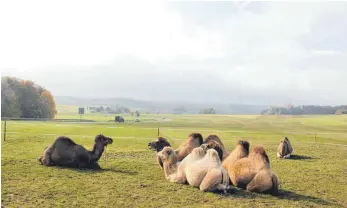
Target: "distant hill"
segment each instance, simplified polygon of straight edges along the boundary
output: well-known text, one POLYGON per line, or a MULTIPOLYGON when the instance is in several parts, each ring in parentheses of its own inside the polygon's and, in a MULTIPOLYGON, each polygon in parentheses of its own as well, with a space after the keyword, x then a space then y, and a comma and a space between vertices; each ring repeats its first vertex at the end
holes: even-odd
POLYGON ((210 103, 203 102, 199 102, 173 101, 174 102, 166 101, 145 101, 137 100, 130 98, 85 98, 66 96, 55 96, 55 100, 57 104, 62 105, 87 106, 117 106, 115 105, 126 107, 134 110, 138 110, 143 112, 160 113, 177 113, 176 109, 183 106, 186 111, 181 113, 198 113, 201 109, 206 108, 212 107, 216 110, 217 114, 259 114, 263 109, 269 106, 253 105, 246 105, 236 104, 220 103, 208 102, 210 103))

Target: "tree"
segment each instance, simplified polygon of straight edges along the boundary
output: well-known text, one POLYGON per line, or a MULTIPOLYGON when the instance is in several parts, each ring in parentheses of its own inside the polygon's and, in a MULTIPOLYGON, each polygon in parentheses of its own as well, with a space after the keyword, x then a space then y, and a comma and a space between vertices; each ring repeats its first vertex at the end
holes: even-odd
POLYGON ((14 78, 13 80, 6 77, 3 77, 1 81, 1 115, 4 117, 20 117, 21 114, 20 109, 20 105, 15 91, 16 85, 15 87, 14 78))
POLYGON ((347 114, 347 108, 345 109, 339 109, 334 113, 337 115, 347 114))
POLYGON ((54 118, 54 117, 56 114, 57 113, 56 106, 54 99, 52 95, 49 90, 44 89, 41 93, 41 96, 42 104, 43 102, 46 107, 45 108, 47 111, 47 117, 50 118, 54 118))
POLYGON ((212 108, 207 108, 200 110, 200 114, 216 114, 216 111, 212 108))
POLYGON ((2 106, 1 105, 2 116, 9 117, 36 118, 54 118, 57 112, 55 103, 53 97, 49 91, 30 80, 22 80, 12 77, 2 77, 1 82, 2 88, 1 92, 2 106))
POLYGON ((300 106, 295 106, 297 107, 291 106, 290 108, 286 107, 270 107, 267 109, 261 111, 261 114, 266 115, 276 115, 280 114, 287 115, 296 115, 323 114, 332 114, 336 113, 339 109, 347 109, 347 105, 335 106, 323 106, 307 105, 304 105, 300 106))

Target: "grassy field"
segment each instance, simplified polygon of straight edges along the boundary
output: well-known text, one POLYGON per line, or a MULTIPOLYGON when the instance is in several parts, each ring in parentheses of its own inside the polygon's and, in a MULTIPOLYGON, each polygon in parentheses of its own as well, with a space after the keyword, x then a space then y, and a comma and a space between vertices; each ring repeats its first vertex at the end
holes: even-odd
MULTIPOLYGON (((83 119, 95 120, 95 123, 87 123, 8 121, 6 142, 2 141, 2 206, 7 207, 347 207, 347 116, 282 116, 264 117, 260 116, 192 115, 141 115, 141 123, 117 124, 108 121, 113 120, 114 116, 86 114, 83 119), (272 170, 277 173, 280 180, 281 195, 277 197, 262 194, 248 193, 238 189, 227 195, 204 193, 190 186, 170 183, 165 180, 163 172, 156 163, 154 152, 148 150, 147 143, 156 138, 158 126, 160 133, 168 138, 174 147, 178 146, 190 132, 197 131, 206 136, 210 134, 218 134, 229 150, 233 149, 238 139, 248 140, 252 147, 259 145, 264 146, 270 158, 272 170), (41 166, 36 159, 49 144, 53 142, 57 135, 66 135, 88 148, 92 148, 94 136, 100 133, 113 137, 114 142, 100 160, 99 164, 104 171, 81 170, 41 166), (280 160, 276 158, 276 149, 279 142, 284 136, 288 136, 294 148, 294 158, 289 160, 280 160)), ((61 112, 56 118, 80 118, 69 108, 70 112, 61 112)))

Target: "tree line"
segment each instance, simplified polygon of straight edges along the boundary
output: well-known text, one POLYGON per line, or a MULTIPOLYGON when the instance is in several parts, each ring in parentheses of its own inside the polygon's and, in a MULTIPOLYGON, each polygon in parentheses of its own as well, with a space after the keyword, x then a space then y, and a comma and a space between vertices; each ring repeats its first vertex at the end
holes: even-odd
POLYGON ((131 114, 131 116, 135 116, 138 117, 140 116, 140 112, 138 111, 131 111, 129 108, 120 106, 116 106, 115 109, 112 108, 108 106, 107 107, 101 106, 87 106, 87 110, 91 113, 99 113, 116 114, 123 114, 121 113, 131 114))
POLYGON ((267 109, 262 110, 260 114, 265 115, 295 115, 324 114, 345 114, 347 111, 347 105, 331 106, 326 106, 308 105, 304 105, 296 106, 290 105, 292 106, 284 107, 270 107, 267 109))
POLYGON ((47 118, 51 119, 54 118, 57 112, 56 109, 56 105, 54 99, 52 95, 48 90, 41 86, 36 84, 30 80, 24 80, 14 77, 4 76, 6 77, 1 77, 1 113, 2 117, 39 118, 47 118))

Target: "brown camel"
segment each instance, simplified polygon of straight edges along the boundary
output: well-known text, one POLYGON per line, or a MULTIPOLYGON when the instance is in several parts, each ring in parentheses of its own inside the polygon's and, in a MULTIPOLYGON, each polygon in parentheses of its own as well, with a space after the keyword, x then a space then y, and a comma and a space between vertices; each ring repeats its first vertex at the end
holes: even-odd
POLYGON ((223 153, 221 160, 222 161, 226 159, 229 155, 230 153, 226 150, 224 145, 220 139, 217 135, 210 135, 204 140, 204 144, 207 144, 211 142, 212 142, 212 145, 213 144, 212 140, 213 141, 219 144, 220 149, 222 150, 222 155, 223 153))
POLYGON ((230 154, 222 163, 222 165, 228 172, 233 171, 232 169, 232 165, 239 159, 247 157, 249 153, 249 141, 239 140, 235 148, 230 154))
POLYGON ((271 171, 269 159, 263 147, 254 147, 248 156, 235 161, 228 170, 229 175, 233 185, 247 190, 247 191, 269 193, 273 195, 279 195, 278 187, 279 181, 277 175, 271 171))
POLYGON ((293 151, 293 149, 289 140, 286 136, 280 143, 278 149, 277 153, 277 157, 280 158, 286 159, 290 158, 291 155, 293 151))
POLYGON ((64 166, 78 168, 87 168, 92 167, 96 164, 103 153, 105 148, 108 144, 112 144, 113 140, 112 139, 101 134, 100 134, 95 137, 95 143, 92 151, 87 150, 82 146, 77 144, 71 139, 67 137, 63 136, 58 137, 51 146, 45 149, 43 155, 38 159, 41 165, 50 166, 64 166))

